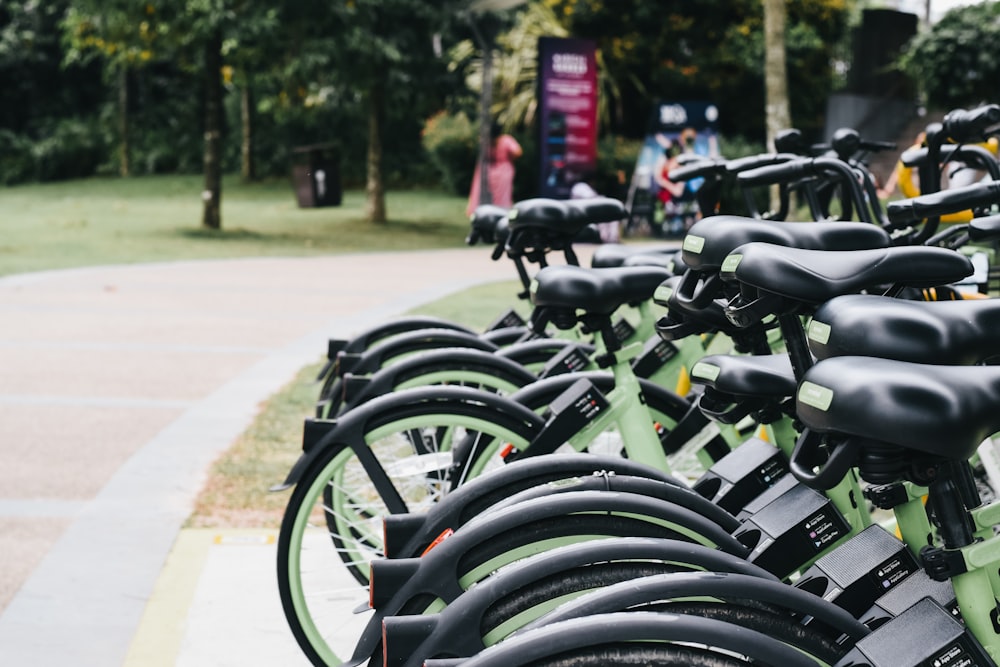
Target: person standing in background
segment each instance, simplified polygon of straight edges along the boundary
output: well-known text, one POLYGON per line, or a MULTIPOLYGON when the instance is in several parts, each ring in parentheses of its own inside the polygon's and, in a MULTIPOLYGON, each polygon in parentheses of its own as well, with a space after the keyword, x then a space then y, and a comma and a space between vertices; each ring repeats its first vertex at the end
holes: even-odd
MULTIPOLYGON (((499 124, 494 122, 491 127, 491 142, 488 160, 487 179, 492 205, 509 208, 513 206, 513 183, 515 172, 514 161, 523 155, 523 149, 514 137, 502 132, 499 124)), ((470 216, 480 202, 481 162, 477 162, 471 187, 466 213, 470 216)))

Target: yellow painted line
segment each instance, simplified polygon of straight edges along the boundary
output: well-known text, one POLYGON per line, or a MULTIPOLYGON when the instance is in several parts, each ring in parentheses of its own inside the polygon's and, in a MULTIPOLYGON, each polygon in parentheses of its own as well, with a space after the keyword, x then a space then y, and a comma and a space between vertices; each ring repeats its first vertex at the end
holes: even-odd
POLYGON ((217 547, 264 546, 275 544, 276 537, 275 531, 253 530, 186 529, 181 531, 166 561, 148 603, 122 667, 175 667, 186 629, 188 615, 210 550, 217 547))

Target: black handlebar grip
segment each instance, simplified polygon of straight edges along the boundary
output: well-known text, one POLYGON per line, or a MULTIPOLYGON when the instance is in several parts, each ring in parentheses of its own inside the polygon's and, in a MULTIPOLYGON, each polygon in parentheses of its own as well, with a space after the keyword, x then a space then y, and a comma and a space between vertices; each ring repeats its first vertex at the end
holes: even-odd
POLYGON ((890 202, 886 208, 886 215, 893 224, 914 224, 926 218, 936 217, 973 208, 989 206, 1000 202, 1000 182, 990 181, 919 196, 911 199, 890 202))
POLYGON ((704 160, 676 168, 669 171, 668 175, 669 181, 676 182, 688 181, 696 178, 709 176, 720 172, 725 169, 725 163, 718 162, 713 160, 704 160))
POLYGON ((970 110, 962 109, 956 109, 949 112, 943 120, 942 124, 945 132, 949 138, 958 143, 981 141, 987 128, 1000 122, 1000 105, 994 104, 988 104, 970 110))
POLYGON ((767 154, 761 154, 751 155, 733 159, 725 163, 725 168, 728 173, 738 173, 759 167, 764 166, 782 163, 795 159, 801 159, 802 156, 788 153, 769 153, 767 154))
POLYGON ((815 174, 812 159, 798 160, 754 168, 738 173, 737 179, 741 186, 752 186, 767 185, 791 181, 801 177, 815 174))
POLYGON ((863 140, 860 145, 861 149, 871 152, 890 150, 895 150, 897 146, 896 142, 882 141, 875 141, 863 140))

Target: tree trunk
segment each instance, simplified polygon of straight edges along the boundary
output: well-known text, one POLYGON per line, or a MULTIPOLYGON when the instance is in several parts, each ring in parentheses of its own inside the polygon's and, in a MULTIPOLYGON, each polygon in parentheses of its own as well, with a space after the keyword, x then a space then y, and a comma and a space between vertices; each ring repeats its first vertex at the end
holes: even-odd
POLYGON ((385 194, 381 164, 382 160, 382 129, 384 114, 384 84, 380 81, 372 86, 369 92, 368 127, 367 173, 366 196, 366 211, 367 217, 370 222, 382 224, 387 221, 385 194))
POLYGON ((215 31, 205 42, 205 122, 203 167, 204 171, 203 210, 202 226, 213 229, 221 229, 221 141, 222 119, 222 85, 221 76, 222 58, 221 54, 222 40, 220 31, 215 31))
POLYGON ((128 67, 124 64, 120 67, 118 79, 118 111, 119 133, 119 166, 120 176, 127 177, 131 175, 130 160, 130 130, 129 107, 129 85, 128 67))
POLYGON ((256 179, 256 167, 254 157, 254 141, 255 131, 253 107, 253 92, 248 72, 244 77, 244 84, 241 89, 241 119, 242 131, 241 154, 241 174, 244 181, 252 181, 256 179))
MULTIPOLYGON (((766 131, 768 147, 773 150, 773 141, 778 132, 791 126, 787 81, 785 37, 787 14, 785 0, 764 0, 765 44, 766 131)), ((771 197, 771 210, 778 208, 778 197, 777 188, 772 188, 771 197)))
POLYGON ((479 199, 477 203, 481 205, 488 205, 493 203, 489 182, 489 167, 491 162, 492 134, 492 118, 491 114, 493 95, 493 65, 492 44, 488 43, 484 45, 482 61, 482 81, 479 138, 479 199))

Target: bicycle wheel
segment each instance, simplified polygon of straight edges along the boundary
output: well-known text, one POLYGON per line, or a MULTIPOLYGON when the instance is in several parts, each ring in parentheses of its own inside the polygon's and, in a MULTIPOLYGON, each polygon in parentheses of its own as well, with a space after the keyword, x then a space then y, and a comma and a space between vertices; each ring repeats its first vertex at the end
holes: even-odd
POLYGON ((506 411, 468 399, 479 397, 479 391, 452 389, 434 394, 464 400, 407 402, 409 396, 400 394, 369 404, 369 414, 357 414, 361 444, 338 443, 323 450, 295 486, 283 519, 278 542, 278 582, 285 616, 300 646, 314 664, 329 664, 337 659, 327 635, 329 621, 342 615, 346 595, 358 593, 348 577, 342 577, 344 563, 355 581, 366 585, 368 563, 381 555, 381 517, 392 511, 421 511, 435 502, 447 489, 447 470, 451 463, 450 445, 456 437, 474 437, 526 444, 538 423, 525 419, 525 410, 506 411), (362 447, 374 454, 387 481, 377 484, 356 451, 362 447), (382 410, 387 406, 395 406, 396 410, 382 410))

